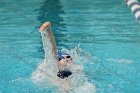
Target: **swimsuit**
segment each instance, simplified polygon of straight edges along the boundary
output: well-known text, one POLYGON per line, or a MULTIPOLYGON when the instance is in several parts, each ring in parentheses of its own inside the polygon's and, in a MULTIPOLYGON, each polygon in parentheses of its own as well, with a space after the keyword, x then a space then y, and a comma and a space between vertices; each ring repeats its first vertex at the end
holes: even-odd
POLYGON ((57 76, 63 79, 66 78, 68 78, 68 76, 72 75, 72 72, 68 70, 63 70, 65 71, 59 71, 57 74, 57 76))

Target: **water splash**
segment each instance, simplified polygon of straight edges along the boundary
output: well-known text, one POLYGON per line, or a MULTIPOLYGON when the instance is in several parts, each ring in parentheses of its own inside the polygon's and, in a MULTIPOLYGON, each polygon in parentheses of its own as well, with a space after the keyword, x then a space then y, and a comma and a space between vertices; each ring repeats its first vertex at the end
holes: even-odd
POLYGON ((32 73, 32 77, 31 78, 35 83, 45 87, 50 86, 50 85, 58 87, 59 90, 57 91, 61 91, 58 93, 94 93, 96 92, 95 85, 89 82, 87 77, 85 75, 83 69, 83 65, 86 61, 91 60, 91 56, 87 53, 82 50, 79 46, 74 48, 70 50, 68 50, 64 48, 63 47, 62 52, 66 53, 71 55, 73 59, 73 63, 72 63, 68 65, 70 70, 74 73, 66 79, 61 79, 57 77, 56 73, 58 72, 57 63, 54 58, 52 50, 52 46, 48 37, 48 34, 43 32, 41 33, 42 37, 42 40, 45 53, 45 59, 37 66, 36 70, 32 73))

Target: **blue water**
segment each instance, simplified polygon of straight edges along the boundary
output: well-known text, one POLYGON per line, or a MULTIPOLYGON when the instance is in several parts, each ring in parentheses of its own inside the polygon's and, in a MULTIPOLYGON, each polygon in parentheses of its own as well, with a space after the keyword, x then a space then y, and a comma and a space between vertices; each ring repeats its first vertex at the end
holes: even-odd
POLYGON ((37 66, 44 58, 44 53, 40 33, 37 31, 40 25, 47 20, 52 22, 52 28, 54 32, 59 50, 62 47, 67 49, 71 49, 79 44, 81 49, 87 52, 93 57, 95 58, 94 62, 88 62, 84 64, 84 72, 91 83, 95 84, 96 88, 96 93, 139 93, 140 83, 140 76, 139 69, 140 63, 139 59, 140 55, 140 28, 139 23, 135 20, 134 16, 123 0, 91 0, 70 0, 72 1, 64 0, 26 0, 22 1, 12 0, 8 0, 4 1, 0 1, 0 65, 0 93, 57 93, 57 88, 53 86, 45 87, 45 88, 36 84, 34 84, 30 78, 32 74, 35 70, 37 66))

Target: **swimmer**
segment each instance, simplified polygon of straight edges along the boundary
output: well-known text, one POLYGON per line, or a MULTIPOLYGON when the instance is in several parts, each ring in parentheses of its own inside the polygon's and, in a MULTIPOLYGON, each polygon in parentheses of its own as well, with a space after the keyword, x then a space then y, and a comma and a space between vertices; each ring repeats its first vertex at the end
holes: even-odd
POLYGON ((62 79, 68 78, 71 74, 72 76, 72 72, 69 70, 68 65, 68 64, 72 62, 72 59, 70 55, 69 54, 65 54, 64 52, 64 54, 60 53, 58 53, 56 44, 55 39, 53 33, 51 29, 51 23, 50 22, 46 22, 43 24, 42 25, 39 30, 40 32, 43 31, 47 31, 47 32, 49 35, 50 41, 52 45, 52 49, 54 56, 55 60, 56 59, 58 66, 59 72, 58 70, 57 76, 62 79))

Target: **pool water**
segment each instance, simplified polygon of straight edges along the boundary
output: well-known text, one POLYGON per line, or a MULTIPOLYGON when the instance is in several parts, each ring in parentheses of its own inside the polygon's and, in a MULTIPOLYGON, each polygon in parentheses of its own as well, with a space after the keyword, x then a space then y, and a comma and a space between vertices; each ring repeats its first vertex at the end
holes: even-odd
MULTIPOLYGON (((84 73, 86 77, 90 83, 95 85, 96 89, 96 93, 139 93, 140 83, 139 79, 140 77, 139 69, 140 63, 139 64, 140 50, 140 28, 139 24, 123 0, 91 0, 70 0, 72 1, 64 0, 26 0, 22 1, 12 0, 7 0, 5 1, 1 1, 0 6, 0 65, 0 93, 57 93, 59 89, 55 86, 49 85, 45 87, 42 85, 35 84, 31 79, 33 73, 44 58, 44 52, 41 39, 41 35, 38 31, 39 26, 46 21, 51 21, 52 25, 52 29, 56 38, 57 44, 60 49, 64 48, 70 50, 77 46, 90 55, 95 60, 88 61, 83 63, 84 69, 84 73)), ((79 63, 82 64, 82 61, 79 63)))

